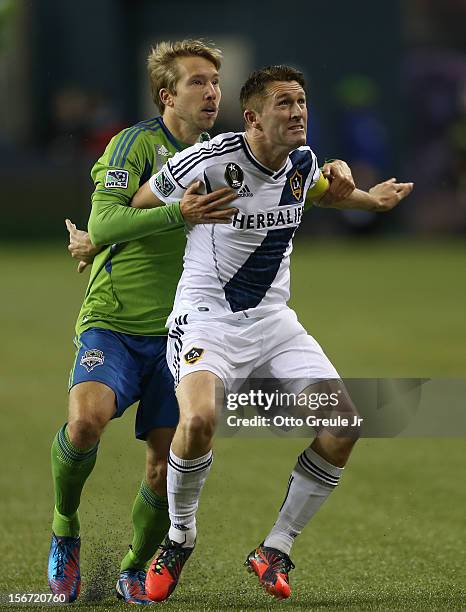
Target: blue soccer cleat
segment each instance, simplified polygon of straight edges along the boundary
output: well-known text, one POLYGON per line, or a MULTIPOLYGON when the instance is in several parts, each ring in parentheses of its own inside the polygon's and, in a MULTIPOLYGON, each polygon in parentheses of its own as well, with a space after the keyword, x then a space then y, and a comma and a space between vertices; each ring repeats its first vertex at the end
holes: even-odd
POLYGON ((57 536, 52 533, 52 537, 48 561, 48 582, 53 594, 65 596, 65 602, 70 603, 76 600, 79 595, 81 583, 79 560, 80 546, 80 538, 57 536))
POLYGON ((152 605, 154 602, 147 596, 145 588, 146 572, 143 570, 126 570, 121 572, 116 585, 116 593, 118 598, 124 600, 126 603, 140 605, 152 605))

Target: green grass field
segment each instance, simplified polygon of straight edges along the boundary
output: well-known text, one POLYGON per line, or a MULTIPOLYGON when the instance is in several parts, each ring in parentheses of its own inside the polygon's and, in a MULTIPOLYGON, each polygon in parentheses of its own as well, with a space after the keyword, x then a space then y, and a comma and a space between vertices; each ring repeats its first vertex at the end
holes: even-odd
MULTIPOLYGON (((198 547, 185 570, 180 585, 165 607, 171 610, 271 609, 312 610, 448 611, 465 609, 465 439, 364 439, 358 444, 342 482, 319 514, 298 539, 291 555, 297 567, 291 574, 293 596, 287 602, 277 602, 263 593, 242 566, 245 555, 265 534, 275 518, 294 459, 306 444, 305 440, 236 438, 218 438, 214 466, 200 503, 198 547)), ((466 377, 466 340, 464 267, 466 246, 458 242, 427 243, 398 240, 379 242, 326 242, 309 239, 297 243, 293 267, 293 304, 303 324, 319 340, 343 376, 391 376, 466 377)), ((48 452, 53 435, 66 418, 66 382, 73 355, 73 324, 87 279, 77 275, 64 247, 10 247, 0 250, 4 292, 0 307, 2 327, 0 387, 2 413, 1 438, 1 536, 0 609, 9 610, 8 593, 47 593, 46 568, 53 501, 48 452)), ((112 594, 120 559, 131 539, 130 508, 142 474, 145 446, 133 438, 133 409, 122 419, 110 425, 102 440, 97 467, 88 482, 81 508, 83 592, 74 608, 91 610, 124 609, 112 594)))

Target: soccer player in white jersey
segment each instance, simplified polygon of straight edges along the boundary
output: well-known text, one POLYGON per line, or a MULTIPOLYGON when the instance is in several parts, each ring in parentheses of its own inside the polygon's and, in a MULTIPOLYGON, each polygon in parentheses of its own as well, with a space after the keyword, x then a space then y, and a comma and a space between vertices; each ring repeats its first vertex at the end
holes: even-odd
MULTIPOLYGON (((181 418, 170 449, 167 481, 171 526, 163 547, 147 572, 146 589, 152 600, 166 600, 176 586, 182 567, 194 548, 196 537, 196 515, 200 494, 212 463, 212 442, 216 421, 216 395, 219 387, 228 392, 234 390, 236 381, 256 375, 293 381, 318 381, 305 391, 340 392, 339 410, 349 415, 356 413, 337 372, 317 342, 302 327, 287 303, 289 296, 289 263, 293 237, 303 214, 306 196, 321 205, 336 205, 327 199, 328 182, 321 174, 315 155, 306 144, 307 113, 304 77, 298 70, 284 66, 273 66, 253 73, 242 88, 241 101, 246 128, 244 133, 226 133, 177 154, 134 196, 133 206, 147 207, 178 202, 192 182, 199 181, 207 192, 228 185, 239 193, 232 205, 239 210, 230 224, 209 226, 197 225, 189 230, 184 265, 169 323, 168 363, 175 377, 181 418)), ((301 453, 289 479, 286 497, 274 526, 265 539, 247 558, 247 564, 271 594, 281 599, 290 596, 288 573, 293 566, 289 556, 293 541, 337 485, 359 431, 342 428, 337 432, 319 430, 311 445, 301 453)), ((398 183, 392 178, 366 192, 355 189, 348 198, 337 203, 337 207, 389 210, 412 191, 413 183, 398 183)), ((287 389, 300 394, 303 387, 287 389)))

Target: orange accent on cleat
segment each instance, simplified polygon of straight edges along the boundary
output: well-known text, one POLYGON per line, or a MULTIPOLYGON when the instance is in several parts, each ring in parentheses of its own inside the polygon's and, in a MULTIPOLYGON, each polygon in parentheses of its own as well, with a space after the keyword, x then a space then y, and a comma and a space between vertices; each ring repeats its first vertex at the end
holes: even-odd
POLYGON ((171 594, 176 586, 177 583, 166 569, 164 569, 159 573, 154 575, 154 569, 157 561, 155 560, 151 565, 146 576, 146 584, 145 582, 147 596, 153 601, 160 602, 165 601, 171 594))
POLYGON ((193 548, 186 548, 179 544, 170 540, 166 537, 164 544, 160 546, 160 552, 155 558, 151 564, 146 576, 145 587, 147 596, 153 601, 160 602, 167 600, 176 587, 183 567, 192 552, 193 548))
POLYGON ((247 566, 248 571, 256 574, 262 587, 266 590, 266 592, 279 599, 287 599, 291 594, 291 589, 289 583, 288 572, 295 567, 288 555, 277 549, 261 545, 248 555, 245 565, 247 566))

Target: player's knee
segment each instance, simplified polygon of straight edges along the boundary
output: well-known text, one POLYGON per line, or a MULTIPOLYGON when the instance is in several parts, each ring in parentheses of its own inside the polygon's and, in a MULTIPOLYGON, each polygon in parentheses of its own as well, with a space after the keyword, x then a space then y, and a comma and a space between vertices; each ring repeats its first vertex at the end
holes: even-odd
POLYGON ((71 442, 77 449, 86 449, 94 445, 99 441, 105 425, 98 419, 87 416, 79 416, 69 419, 67 427, 68 434, 71 442))
POLYGON ((108 387, 100 383, 92 382, 87 382, 76 385, 72 388, 70 392, 68 423, 68 432, 72 444, 81 449, 90 447, 98 442, 105 427, 114 414, 116 408, 114 392, 108 387))
POLYGON ((336 412, 333 416, 339 417, 340 421, 337 428, 336 439, 343 448, 352 448, 361 435, 361 426, 362 420, 350 398, 347 398, 346 401, 341 402, 336 412))
POLYGON ((357 440, 351 437, 337 437, 334 442, 332 451, 333 459, 336 465, 344 465, 348 459, 349 456, 357 440))
POLYGON ((200 413, 192 413, 186 416, 180 421, 180 425, 183 430, 183 432, 187 439, 198 439, 209 440, 213 437, 215 430, 216 420, 214 411, 207 411, 200 413))
POLYGON ((361 434, 361 426, 359 422, 357 412, 351 412, 351 417, 345 419, 349 424, 340 428, 338 434, 333 440, 333 455, 337 465, 345 464, 353 448, 361 434))

